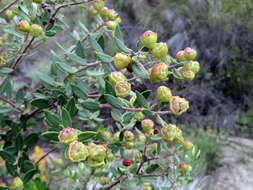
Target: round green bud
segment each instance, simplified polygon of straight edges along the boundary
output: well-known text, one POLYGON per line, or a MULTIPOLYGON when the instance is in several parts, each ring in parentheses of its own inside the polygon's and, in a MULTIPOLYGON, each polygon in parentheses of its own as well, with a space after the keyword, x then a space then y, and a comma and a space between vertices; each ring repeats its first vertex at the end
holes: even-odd
POLYGON ((183 140, 183 147, 185 151, 190 151, 188 150, 192 149, 193 145, 191 141, 189 141, 185 140, 184 142, 183 140))
POLYGON ((160 102, 168 103, 172 99, 172 95, 171 91, 168 87, 164 86, 161 86, 157 89, 156 94, 156 99, 160 102))
POLYGON ((98 14, 98 10, 95 9, 94 6, 91 6, 89 9, 89 13, 93 15, 94 15, 98 14))
POLYGON ((136 120, 139 121, 143 120, 145 117, 145 115, 141 112, 136 112, 134 117, 135 117, 136 120))
POLYGON ((176 125, 170 124, 165 125, 167 126, 162 127, 161 132, 162 137, 166 140, 172 142, 174 142, 178 140, 182 139, 182 132, 178 127, 177 129, 176 125))
POLYGON ((32 24, 34 25, 31 25, 30 31, 32 36, 34 37, 38 37, 39 36, 43 33, 43 29, 40 25, 36 24, 32 24))
POLYGON ((153 66, 150 70, 150 78, 151 82, 156 83, 166 81, 168 80, 168 77, 169 71, 168 67, 165 63, 161 62, 161 63, 153 65, 153 66))
POLYGON ((120 72, 114 71, 116 72, 111 72, 109 76, 109 81, 113 87, 117 84, 116 83, 120 82, 124 82, 127 81, 126 77, 120 72))
POLYGON ((113 21, 107 21, 106 24, 108 30, 115 30, 118 24, 117 22, 113 21))
POLYGON ((128 149, 133 149, 134 147, 134 142, 126 142, 125 144, 125 148, 128 149))
POLYGON ((144 46, 148 48, 152 48, 156 45, 157 41, 157 33, 155 33, 149 30, 150 31, 147 31, 141 35, 140 40, 143 44, 144 46))
POLYGON ((166 43, 162 43, 163 42, 159 43, 156 43, 151 52, 153 56, 157 58, 157 59, 161 59, 166 57, 168 53, 168 47, 166 43))
POLYGON ((189 102, 185 99, 178 96, 173 96, 170 102, 170 107, 169 105, 171 113, 175 115, 180 115, 185 112, 189 109, 189 102))
POLYGON ((99 162, 94 160, 90 158, 88 158, 87 163, 88 166, 94 169, 101 168, 105 166, 106 165, 104 161, 99 162))
POLYGON ((107 155, 106 160, 110 162, 112 162, 114 159, 114 155, 111 153, 107 155))
POLYGON ((145 143, 146 139, 146 136, 141 134, 137 136, 137 142, 144 143, 145 143))
POLYGON ((14 18, 15 15, 16 17, 16 12, 14 10, 8 9, 7 11, 6 9, 5 15, 8 20, 10 20, 14 18))
POLYGON ((185 70, 187 69, 184 68, 180 69, 180 72, 184 80, 188 81, 192 81, 195 77, 195 73, 194 72, 190 70, 185 70))
POLYGON ((118 24, 120 24, 122 21, 122 19, 118 16, 114 21, 118 24))
POLYGON ((23 184, 24 186, 22 179, 19 177, 15 177, 12 182, 10 186, 9 185, 10 189, 14 189, 18 190, 19 189, 23 189, 23 184))
POLYGON ((107 19, 109 15, 109 9, 107 7, 103 7, 103 8, 99 10, 99 13, 102 18, 107 19))
POLYGON ((200 68, 200 66, 199 62, 195 61, 190 61, 186 63, 183 68, 185 69, 183 70, 189 70, 195 73, 199 72, 200 68))
POLYGON ((105 0, 93 0, 93 7, 97 10, 99 10, 103 8, 105 4, 104 1, 105 0))
POLYGON ((58 136, 58 138, 60 142, 60 143, 68 145, 69 144, 73 142, 78 140, 78 134, 76 130, 77 129, 71 128, 65 128, 61 130, 58 136))
POLYGON ((109 184, 110 180, 108 177, 103 176, 99 178, 98 183, 102 185, 106 185, 109 184))
POLYGON ((189 47, 188 47, 184 49, 184 53, 186 60, 190 60, 188 61, 193 60, 197 57, 197 53, 196 50, 193 49, 189 47))
MULTIPOLYGON (((118 53, 114 56, 113 60, 114 60, 115 67, 118 69, 123 69, 127 67, 132 61, 131 56, 130 56, 126 54, 121 52, 122 53, 118 53)), ((109 21, 112 22, 114 21, 109 21)))
POLYGON ((126 82, 120 82, 116 83, 115 88, 116 95, 123 98, 127 96, 128 96, 131 91, 131 84, 125 81, 126 82))
POLYGON ((141 121, 141 126, 144 132, 148 132, 152 130, 153 130, 154 126, 154 122, 150 119, 145 119, 141 121))
POLYGON ((81 142, 76 141, 74 142, 73 142, 69 145, 67 155, 69 160, 71 160, 73 162, 79 162, 85 160, 86 160, 86 159, 89 155, 89 151, 87 146, 86 146, 81 142))
POLYGON ((151 184, 149 182, 145 182, 144 184, 143 182, 143 190, 152 190, 153 189, 151 184))
POLYGON ((24 20, 20 21, 17 25, 17 29, 20 31, 25 32, 29 32, 31 28, 31 27, 29 23, 27 20, 24 20))
POLYGON ((118 18, 118 14, 115 10, 111 9, 109 9, 108 12, 108 19, 112 21, 116 20, 118 18))
POLYGON ((95 145, 90 145, 88 146, 89 152, 89 158, 94 161, 99 162, 100 162, 104 161, 107 155, 107 150, 105 146, 101 145, 97 145, 93 144, 95 145))
POLYGON ((181 51, 177 52, 176 56, 176 60, 180 62, 181 61, 186 61, 185 53, 182 49, 181 51))
POLYGON ((135 139, 135 135, 130 131, 125 131, 124 134, 124 141, 130 142, 134 140, 135 139))

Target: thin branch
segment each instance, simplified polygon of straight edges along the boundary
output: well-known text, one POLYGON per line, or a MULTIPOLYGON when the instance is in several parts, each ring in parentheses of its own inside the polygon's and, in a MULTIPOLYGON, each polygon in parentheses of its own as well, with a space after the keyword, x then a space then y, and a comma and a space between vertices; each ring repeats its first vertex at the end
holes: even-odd
POLYGON ((36 161, 35 165, 37 165, 51 153, 55 151, 56 150, 58 149, 56 147, 52 149, 45 154, 37 161, 36 161))
POLYGON ((11 101, 0 95, 0 100, 10 105, 14 108, 20 111, 20 112, 24 111, 22 109, 16 106, 14 102, 11 101))
POLYGON ((90 63, 88 64, 83 67, 77 71, 75 72, 78 73, 87 69, 94 66, 100 65, 102 63, 100 61, 96 61, 98 62, 90 63))
POLYGON ((165 177, 169 175, 169 173, 165 173, 163 174, 152 174, 140 175, 140 177, 165 177))
POLYGON ((144 163, 148 161, 146 157, 147 145, 147 138, 145 141, 143 153, 142 157, 142 161, 139 166, 136 172, 136 173, 138 176, 140 172, 142 167, 143 167, 144 163))
POLYGON ((120 183, 123 176, 122 174, 119 178, 118 176, 118 179, 110 185, 103 190, 109 190, 113 188, 115 186, 120 183))
POLYGON ((32 38, 27 45, 21 54, 16 61, 12 66, 12 69, 15 69, 17 65, 21 62, 22 59, 25 55, 28 50, 31 46, 33 42, 35 39, 35 37, 32 37, 32 38))
POLYGON ((1 10, 0 9, 0 14, 1 14, 10 8, 17 3, 18 3, 19 0, 14 0, 14 1, 7 5, 1 10))

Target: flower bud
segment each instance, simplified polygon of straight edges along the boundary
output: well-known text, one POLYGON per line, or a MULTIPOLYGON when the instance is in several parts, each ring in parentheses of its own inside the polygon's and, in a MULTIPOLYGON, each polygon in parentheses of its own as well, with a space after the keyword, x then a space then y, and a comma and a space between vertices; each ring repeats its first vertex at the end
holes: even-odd
POLYGON ((153 48, 155 45, 157 41, 157 33, 155 33, 149 30, 149 31, 144 32, 141 36, 140 39, 140 40, 143 44, 145 47, 149 48, 153 48))
POLYGON ((43 31, 43 29, 40 25, 36 24, 32 24, 34 25, 31 25, 31 27, 30 31, 33 37, 37 37, 41 35, 43 31))
POLYGON ((141 134, 137 136, 137 142, 144 143, 146 140, 146 136, 141 134))
POLYGON ((185 70, 187 69, 184 68, 180 69, 180 72, 184 80, 188 81, 192 81, 195 77, 195 73, 194 72, 190 70, 185 70))
POLYGON ((186 163, 182 162, 178 164, 180 165, 178 167, 179 171, 182 175, 186 173, 189 169, 189 167, 186 163))
POLYGON ((99 162, 103 162, 105 159, 107 155, 107 149, 104 147, 106 146, 100 145, 93 144, 95 145, 90 145, 88 146, 89 152, 89 158, 94 161, 99 162))
POLYGON ((120 82, 116 83, 115 88, 116 95, 123 98, 127 96, 128 96, 131 91, 131 84, 125 81, 126 82, 120 82))
POLYGON ((112 21, 114 21, 116 18, 117 20, 118 14, 115 10, 111 9, 109 9, 108 12, 108 19, 112 21))
MULTIPOLYGON (((127 67, 132 61, 131 57, 128 55, 124 53, 118 53, 114 56, 113 60, 114 60, 115 67, 118 69, 123 69, 127 67)), ((109 21, 112 22, 114 21, 109 21)))
POLYGON ((154 129, 153 134, 155 135, 159 134, 159 130, 158 129, 154 129))
POLYGON ((21 178, 19 177, 15 177, 13 181, 10 186, 10 189, 23 189, 23 182, 21 178))
POLYGON ((178 52, 177 52, 176 56, 176 60, 180 62, 181 61, 185 61, 186 60, 185 56, 185 52, 182 50, 178 52))
POLYGON ((89 153, 88 147, 86 146, 81 142, 80 142, 77 141, 73 142, 69 145, 67 155, 69 160, 71 160, 73 162, 79 162, 84 160, 88 157, 89 153))
POLYGON ((107 155, 106 160, 110 162, 112 162, 114 159, 114 155, 111 153, 107 155))
POLYGON ((116 83, 120 82, 124 82, 127 81, 126 77, 120 72, 114 71, 116 72, 111 72, 109 76, 109 81, 113 87, 114 85, 115 87, 116 83))
POLYGON ((136 112, 134 117, 135 117, 136 120, 139 121, 143 120, 145 117, 145 115, 141 112, 136 112))
POLYGON ((180 115, 185 112, 189 109, 189 102, 185 99, 178 96, 173 96, 170 102, 170 110, 172 114, 176 115, 180 115))
POLYGON ((156 43, 151 52, 153 56, 157 58, 157 59, 161 59, 166 57, 168 53, 168 47, 166 43, 162 43, 163 42, 159 43, 156 43))
POLYGON ((89 12, 93 15, 94 15, 98 14, 98 10, 95 9, 94 6, 92 6, 89 8, 89 12))
POLYGON ((102 185, 106 185, 109 184, 110 180, 108 177, 103 176, 99 178, 98 183, 102 185))
POLYGON ((190 61, 186 63, 183 68, 185 69, 183 70, 189 70, 195 73, 199 72, 200 68, 200 66, 199 62, 195 61, 190 61))
POLYGON ((125 144, 125 148, 128 149, 133 149, 134 145, 134 143, 132 142, 126 142, 125 144))
POLYGON ((161 63, 153 65, 153 66, 150 70, 150 78, 151 82, 155 82, 154 83, 158 82, 162 82, 168 80, 168 76, 169 72, 168 67, 165 63, 161 62, 161 63))
POLYGON ((130 159, 126 158, 123 160, 123 165, 127 167, 132 165, 132 161, 130 159))
POLYGON ((150 119, 145 119, 141 121, 141 126, 144 132, 148 132, 152 130, 153 130, 154 124, 154 122, 150 119))
POLYGON ((106 24, 108 30, 115 30, 118 24, 117 22, 113 21, 107 21, 106 24))
POLYGON ((119 24, 123 21, 122 20, 119 16, 113 21, 116 22, 118 24, 119 24))
POLYGON ((144 54, 139 54, 137 57, 137 59, 141 61, 146 59, 148 57, 144 54))
POLYGON ((104 161, 99 162, 94 160, 90 158, 88 158, 87 163, 88 166, 94 169, 99 168, 101 168, 105 166, 106 165, 104 161))
POLYGON ((124 134, 124 141, 130 142, 134 140, 135 136, 134 135, 131 131, 125 131, 124 134))
POLYGON ((8 10, 10 9, 6 10, 5 15, 9 21, 10 20, 13 19, 16 14, 17 13, 13 10, 8 10))
POLYGON ((193 60, 196 58, 197 54, 196 50, 193 49, 189 47, 188 47, 184 49, 184 53, 186 60, 190 60, 188 61, 193 60))
POLYGON ((77 140, 78 140, 78 136, 77 131, 73 128, 63 128, 65 129, 61 130, 58 136, 59 141, 63 144, 66 144, 67 145, 77 140))
POLYGON ((188 150, 192 149, 193 145, 191 141, 189 141, 185 140, 184 142, 183 140, 183 147, 185 151, 190 151, 188 150))
POLYGON ((97 10, 99 10, 103 8, 104 6, 104 0, 93 0, 93 7, 97 10))
POLYGON ((20 21, 17 25, 17 29, 20 31, 25 32, 29 32, 31 27, 28 21, 27 20, 24 20, 20 21))
POLYGON ((143 182, 143 190, 152 190, 153 189, 151 184, 149 182, 145 182, 144 184, 143 182))
POLYGON ((168 141, 173 142, 180 140, 183 138, 182 135, 182 131, 178 128, 175 126, 177 125, 169 124, 165 126, 161 129, 161 134, 164 139, 168 141))
POLYGON ((171 91, 168 87, 164 86, 161 86, 157 89, 156 94, 156 99, 160 102, 168 103, 172 99, 172 95, 171 91))
POLYGON ((105 131, 102 133, 105 138, 107 141, 111 140, 112 136, 112 135, 109 131, 105 131))
POLYGON ((41 4, 42 2, 42 0, 33 0, 34 3, 41 4))
POLYGON ((109 9, 107 7, 103 7, 103 8, 99 10, 99 13, 101 17, 106 19, 107 17, 108 19, 109 13, 109 9))

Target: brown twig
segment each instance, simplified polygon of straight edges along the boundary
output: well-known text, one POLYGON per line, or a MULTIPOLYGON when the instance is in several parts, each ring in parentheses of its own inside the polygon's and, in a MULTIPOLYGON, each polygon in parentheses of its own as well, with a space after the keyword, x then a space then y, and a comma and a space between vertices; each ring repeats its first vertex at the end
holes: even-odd
POLYGON ((52 149, 45 154, 37 161, 36 161, 35 165, 37 165, 51 153, 55 151, 56 150, 58 149, 56 147, 52 149))
POLYGON ((35 39, 35 37, 32 37, 32 38, 24 49, 20 56, 18 58, 12 66, 12 69, 15 69, 17 65, 21 62, 22 58, 23 58, 30 47, 35 39))
POLYGON ((10 105, 14 108, 20 111, 20 112, 24 111, 22 109, 16 106, 14 102, 11 101, 0 95, 0 100, 10 105))
POLYGON ((118 179, 110 185, 103 190, 109 190, 113 188, 115 186, 120 183, 122 178, 124 175, 120 175, 122 176, 118 177, 118 179))
POLYGON ((14 1, 7 5, 1 10, 0 9, 0 14, 1 14, 10 8, 17 3, 18 3, 19 0, 14 0, 14 1))
POLYGON ((140 172, 142 167, 143 167, 144 163, 148 161, 147 157, 146 159, 147 144, 147 138, 145 141, 143 153, 142 157, 142 161, 139 166, 136 172, 136 173, 138 176, 140 172))
POLYGON ((83 67, 77 71, 75 72, 78 73, 87 69, 94 66, 100 65, 102 63, 100 61, 96 61, 98 62, 90 63, 88 64, 83 67))

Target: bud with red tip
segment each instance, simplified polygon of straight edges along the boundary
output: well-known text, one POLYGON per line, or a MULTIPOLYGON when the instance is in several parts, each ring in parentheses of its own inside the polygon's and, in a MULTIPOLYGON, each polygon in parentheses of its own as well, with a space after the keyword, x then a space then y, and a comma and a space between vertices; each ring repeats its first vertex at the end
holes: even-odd
POLYGON ((125 158, 122 163, 123 163, 123 165, 127 167, 132 165, 132 161, 130 159, 126 158, 125 158))
POLYGON ((155 33, 149 30, 150 31, 147 31, 141 35, 140 40, 143 44, 144 46, 148 48, 152 48, 156 45, 157 41, 157 33, 155 33))
POLYGON ((159 130, 158 129, 154 129, 153 134, 154 132, 154 136, 155 135, 159 134, 159 130))
POLYGON ((159 43, 156 43, 151 52, 153 56, 157 58, 157 59, 161 59, 166 57, 168 53, 168 47, 166 43, 162 43, 163 42, 159 43))
POLYGON ((190 151, 188 150, 192 149, 193 145, 191 141, 189 141, 185 140, 184 142, 183 140, 183 147, 185 151, 190 151))
POLYGON ((76 130, 77 129, 71 128, 63 128, 65 129, 61 130, 58 136, 59 141, 63 144, 66 144, 67 145, 77 140, 78 138, 78 134, 76 130))
POLYGON ((185 112, 189 109, 189 102, 185 99, 178 96, 173 96, 170 102, 170 110, 172 114, 176 115, 180 115, 185 112))
POLYGON ((30 31, 33 37, 37 37, 41 35, 43 33, 43 29, 40 25, 36 24, 32 24, 34 25, 31 25, 30 31))
POLYGON ((165 63, 161 62, 161 63, 153 65, 153 66, 150 70, 150 78, 151 82, 155 82, 154 83, 158 82, 162 82, 168 80, 168 76, 169 72, 168 66, 165 63))
POLYGON ((154 124, 154 122, 150 119, 145 119, 141 121, 141 126, 144 132, 148 132, 152 130, 153 130, 154 124))
POLYGON ((128 96, 131 91, 131 84, 125 81, 123 82, 117 82, 115 86, 115 91, 117 96, 124 98, 124 97, 128 96))
POLYGON ((193 49, 189 47, 188 47, 184 49, 184 53, 186 60, 190 60, 188 61, 193 60, 196 58, 197 54, 196 50, 193 49))
POLYGON ((9 185, 10 189, 17 189, 15 190, 19 189, 21 189, 19 190, 23 189, 23 184, 24 186, 22 179, 19 177, 15 177, 10 186, 9 185))
POLYGON ((195 61, 190 61, 186 63, 183 68, 185 69, 183 70, 189 70, 195 73, 199 72, 200 68, 200 66, 199 62, 195 61))
POLYGON ((160 102, 168 103, 172 99, 172 95, 171 91, 168 87, 164 86, 161 86, 157 89, 156 94, 156 99, 160 102))
POLYGON ((114 56, 113 60, 114 60, 115 67, 118 69, 122 69, 127 67, 132 61, 131 56, 130 56, 126 54, 121 52, 122 53, 118 53, 114 56))
POLYGON ((89 151, 87 146, 86 146, 81 142, 76 141, 74 142, 73 142, 69 145, 67 155, 69 160, 71 160, 73 162, 79 162, 85 160, 86 160, 86 159, 89 155, 89 151))
POLYGON ((188 170, 189 172, 189 167, 186 163, 182 162, 180 163, 179 163, 178 167, 179 171, 182 175, 186 173, 188 170))
POLYGON ((181 61, 185 61, 186 60, 185 56, 185 52, 182 50, 178 52, 177 52, 176 56, 176 60, 180 62, 181 61))
POLYGON ((109 81, 113 87, 114 86, 117 85, 115 84, 119 82, 123 82, 127 81, 127 80, 123 73, 119 72, 118 72, 114 71, 116 72, 111 72, 109 76, 109 81))
POLYGON ((29 32, 31 27, 28 21, 27 20, 24 20, 20 21, 17 25, 17 29, 20 31, 25 32, 29 32))

